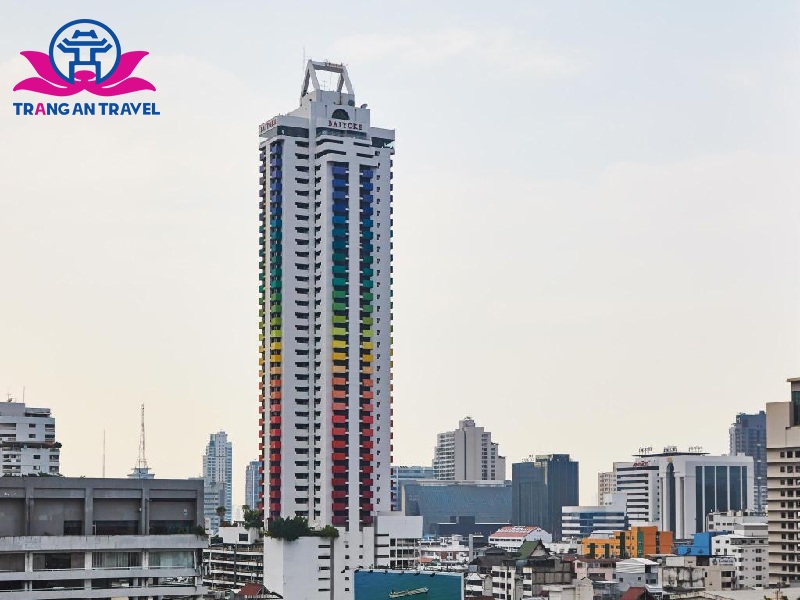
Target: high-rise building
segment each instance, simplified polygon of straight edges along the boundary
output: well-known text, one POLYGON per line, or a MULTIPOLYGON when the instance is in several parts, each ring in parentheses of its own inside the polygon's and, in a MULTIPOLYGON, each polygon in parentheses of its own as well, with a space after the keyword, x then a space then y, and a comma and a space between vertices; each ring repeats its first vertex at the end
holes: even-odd
POLYGON ((398 466, 391 466, 391 476, 392 480, 391 489, 392 511, 400 511, 402 508, 402 486, 407 482, 412 482, 420 480, 433 479, 435 475, 433 467, 427 466, 398 466))
POLYGON ((752 457, 754 462, 754 484, 755 498, 754 511, 762 514, 766 507, 767 474, 766 455, 766 414, 764 410, 757 413, 751 414, 739 413, 730 428, 730 455, 742 454, 752 457))
POLYGON ((517 525, 525 525, 538 526, 552 533, 554 541, 562 538, 562 507, 567 506, 577 506, 579 497, 578 462, 572 460, 568 454, 552 454, 532 457, 526 461, 512 464, 512 524, 517 525))
POLYGON ((246 465, 245 482, 245 504, 254 510, 260 508, 262 503, 261 498, 263 481, 262 468, 262 464, 258 461, 251 461, 246 465))
POLYGON ((598 504, 602 505, 606 503, 606 496, 614 493, 616 488, 616 482, 614 472, 610 471, 611 472, 598 472, 598 485, 597 500, 598 504))
POLYGON ((694 534, 705 530, 706 516, 711 512, 752 510, 753 502, 753 459, 747 456, 719 456, 709 455, 697 447, 681 452, 674 446, 668 446, 660 453, 649 452, 635 455, 636 461, 613 463, 617 479, 617 491, 627 493, 627 515, 632 525, 655 524, 665 531, 671 531, 676 539, 687 539, 694 534))
POLYGON ((311 527, 335 526, 340 531, 336 539, 309 537, 286 544, 275 538, 265 540, 266 586, 290 598, 352 598, 354 570, 389 560, 391 542, 421 528, 420 518, 395 520, 375 516, 390 511, 392 443, 392 163, 394 131, 373 126, 367 104, 358 104, 345 66, 311 61, 307 63, 298 108, 260 125, 260 269, 262 457, 265 475, 265 515, 269 523, 284 517, 305 516, 311 527), (319 544, 329 547, 320 553, 319 544))
POLYGON ((205 495, 206 499, 204 512, 206 520, 212 532, 218 530, 221 520, 217 512, 217 508, 225 507, 224 521, 232 522, 232 443, 228 441, 227 434, 223 431, 210 435, 203 458, 203 478, 206 486, 205 495))
POLYGON ((438 434, 434 453, 433 466, 436 479, 451 481, 482 481, 489 480, 504 481, 506 476, 505 458, 499 455, 499 444, 492 442, 492 435, 482 427, 477 427, 473 419, 468 416, 460 421, 457 429, 438 434))
POLYGON ((788 379, 790 386, 790 401, 766 403, 767 432, 767 518, 769 553, 769 584, 786 586, 800 583, 800 533, 797 528, 800 517, 800 378, 788 379))
POLYGON ((61 444, 55 440, 55 421, 49 409, 28 407, 22 402, 2 402, 0 406, 0 466, 2 470, 2 476, 13 475, 37 475, 42 474, 55 475, 59 474, 61 444))

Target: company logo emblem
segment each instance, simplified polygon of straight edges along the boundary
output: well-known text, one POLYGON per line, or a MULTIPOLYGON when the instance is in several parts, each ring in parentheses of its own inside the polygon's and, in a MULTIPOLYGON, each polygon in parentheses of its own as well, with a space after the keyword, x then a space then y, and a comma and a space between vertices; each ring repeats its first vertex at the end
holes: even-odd
POLYGON ((144 90, 155 91, 155 86, 147 80, 131 76, 138 64, 149 53, 144 51, 123 52, 118 38, 110 28, 97 20, 81 19, 67 23, 58 30, 51 40, 48 53, 33 51, 20 52, 29 62, 38 75, 21 81, 14 87, 14 91, 24 90, 54 96, 71 96, 83 91, 99 96, 116 96, 144 90))

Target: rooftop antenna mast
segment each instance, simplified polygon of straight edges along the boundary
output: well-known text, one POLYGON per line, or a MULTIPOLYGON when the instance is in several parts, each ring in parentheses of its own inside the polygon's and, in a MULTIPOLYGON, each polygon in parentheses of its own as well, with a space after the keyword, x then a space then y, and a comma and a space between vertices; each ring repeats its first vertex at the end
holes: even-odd
POLYGON ((102 478, 106 478, 106 432, 104 428, 103 433, 103 443, 102 466, 102 478))
POLYGON ((147 470, 148 466, 146 458, 145 447, 145 419, 144 415, 145 409, 143 403, 141 406, 141 423, 140 430, 139 453, 135 468, 140 469, 147 470))

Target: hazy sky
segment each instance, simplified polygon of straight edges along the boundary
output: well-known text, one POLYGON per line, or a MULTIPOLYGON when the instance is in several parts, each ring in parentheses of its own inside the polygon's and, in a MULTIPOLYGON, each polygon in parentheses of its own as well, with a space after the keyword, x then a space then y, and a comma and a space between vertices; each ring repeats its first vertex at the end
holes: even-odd
MULTIPOLYGON (((800 5, 796 2, 678 1, 552 2, 236 2, 4 2, 0 6, 0 390, 54 410, 65 475, 100 475, 103 430, 107 431, 107 475, 124 476, 136 462, 139 403, 147 404, 148 458, 158 477, 198 476, 207 434, 224 428, 234 442, 234 503, 242 503, 245 464, 258 456, 258 263, 257 124, 298 104, 304 56, 347 63, 359 103, 370 104, 375 125, 397 129, 395 172, 395 455, 397 463, 429 465, 436 432, 454 428, 467 413, 492 432, 509 464, 531 453, 568 452, 580 461, 582 501, 595 500, 596 474, 642 446, 701 445, 714 452, 727 451, 727 429, 737 411, 755 411, 789 397, 785 377, 800 375, 800 168, 800 5), (47 99, 11 88, 32 73, 20 50, 45 50, 58 27, 75 18, 97 18, 116 31, 124 50, 150 51, 136 72, 158 88, 115 100, 155 101, 162 115, 155 118, 15 117, 11 102, 47 99)), ((69 101, 104 101, 84 94, 69 101)))

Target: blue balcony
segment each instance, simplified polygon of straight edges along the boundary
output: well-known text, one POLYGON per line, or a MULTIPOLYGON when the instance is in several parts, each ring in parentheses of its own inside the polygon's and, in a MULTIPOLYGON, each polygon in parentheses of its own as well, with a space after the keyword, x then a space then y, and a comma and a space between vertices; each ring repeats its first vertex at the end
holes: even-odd
POLYGON ((360 210, 362 217, 366 216, 367 217, 372 215, 373 214, 373 210, 371 207, 367 206, 362 206, 361 211, 360 210))
POLYGON ((348 234, 347 230, 346 229, 334 228, 332 231, 332 235, 335 237, 339 237, 346 238, 348 234))
POLYGON ((361 189, 365 191, 369 191, 373 190, 373 184, 370 182, 366 182, 368 183, 362 183, 361 185, 361 189))
POLYGON ((373 177, 373 171, 370 169, 365 169, 360 172, 360 174, 361 178, 365 178, 370 179, 373 177))
POLYGON ((362 245, 361 243, 361 249, 364 251, 368 252, 372 252, 373 251, 373 247, 371 244, 367 243, 363 243, 362 245))
POLYGON ((335 215, 332 222, 335 224, 340 224, 347 225, 348 221, 347 217, 343 216, 335 215))
POLYGON ((333 249, 346 249, 348 248, 348 244, 346 240, 340 240, 336 239, 338 240, 333 240, 332 245, 333 249))
POLYGON ((347 167, 341 166, 332 166, 332 171, 334 175, 347 175, 348 171, 347 167))
POLYGON ((334 190, 332 194, 333 199, 336 200, 346 200, 347 196, 346 192, 337 190, 334 190))
POLYGON ((278 167, 282 166, 282 159, 280 158, 272 158, 270 161, 270 166, 273 167, 278 167))
POLYGON ((369 240, 373 239, 373 233, 370 231, 366 231, 362 232, 361 237, 362 239, 369 240))
POLYGON ((281 182, 272 182, 270 186, 270 190, 276 192, 282 191, 282 186, 281 182))
POLYGON ((361 196, 361 200, 362 204, 368 203, 372 203, 374 197, 370 194, 362 194, 361 196))
POLYGON ((364 227, 371 227, 373 226, 373 222, 371 219, 367 218, 361 220, 361 225, 364 227))
POLYGON ((332 181, 333 187, 337 189, 346 189, 348 186, 348 181, 349 180, 345 179, 334 178, 332 181))
POLYGON ((348 210, 348 205, 343 203, 334 203, 333 206, 333 212, 336 213, 342 213, 346 214, 348 210))

